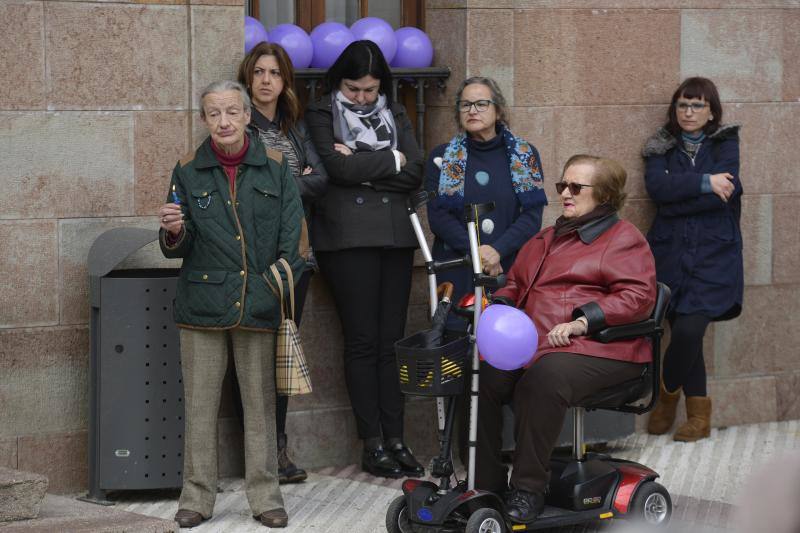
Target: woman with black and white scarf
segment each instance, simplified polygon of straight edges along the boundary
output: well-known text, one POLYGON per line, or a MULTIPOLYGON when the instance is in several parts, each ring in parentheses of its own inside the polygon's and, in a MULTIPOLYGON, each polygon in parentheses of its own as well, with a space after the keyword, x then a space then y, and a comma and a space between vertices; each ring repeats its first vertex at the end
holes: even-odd
POLYGON ((374 475, 387 477, 420 476, 425 472, 403 441, 403 397, 400 391, 393 344, 404 335, 416 239, 408 219, 405 206, 409 193, 419 189, 422 182, 423 155, 415 140, 413 129, 403 106, 391 100, 391 72, 379 48, 371 41, 356 41, 347 47, 326 73, 324 95, 306 110, 306 122, 314 144, 329 175, 328 191, 317 203, 314 215, 312 242, 322 276, 329 284, 341 322, 344 340, 345 378, 360 437, 365 442, 361 468, 374 475))

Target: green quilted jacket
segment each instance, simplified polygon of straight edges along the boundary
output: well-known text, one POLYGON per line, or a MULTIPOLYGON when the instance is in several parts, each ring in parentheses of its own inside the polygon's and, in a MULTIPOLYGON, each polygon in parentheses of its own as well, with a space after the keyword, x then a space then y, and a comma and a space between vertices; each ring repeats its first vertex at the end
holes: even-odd
MULTIPOLYGON (((265 148, 256 136, 251 135, 248 149, 237 175, 235 189, 231 195, 228 179, 210 146, 210 137, 195 151, 180 161, 173 170, 172 181, 184 211, 185 228, 178 242, 167 244, 165 230, 160 231, 161 250, 167 258, 183 258, 174 308, 174 318, 179 327, 218 329, 239 328, 274 331, 280 323, 280 308, 277 295, 264 278, 264 273, 272 281, 268 267, 282 257, 291 264, 295 280, 299 278, 305 262, 297 255, 303 210, 299 194, 286 161, 280 152, 265 148)), ((171 188, 166 202, 173 202, 171 188)))

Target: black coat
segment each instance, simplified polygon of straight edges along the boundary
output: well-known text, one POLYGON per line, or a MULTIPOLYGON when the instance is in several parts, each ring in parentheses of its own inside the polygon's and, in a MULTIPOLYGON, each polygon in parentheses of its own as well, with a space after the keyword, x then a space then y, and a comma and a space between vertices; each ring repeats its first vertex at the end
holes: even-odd
POLYGON ((315 204, 312 228, 312 245, 316 251, 333 251, 361 247, 415 248, 418 244, 406 212, 406 201, 410 193, 419 189, 422 183, 423 154, 417 144, 412 126, 402 105, 395 103, 390 104, 398 135, 397 149, 405 155, 407 162, 399 173, 395 173, 395 157, 391 150, 362 151, 346 156, 334 150, 334 143, 339 142, 334 137, 330 94, 321 98, 306 109, 305 120, 313 142, 329 176, 327 191, 315 204))
POLYGON ((659 209, 647 236, 655 258, 658 280, 667 284, 672 292, 670 309, 682 314, 700 314, 717 321, 737 317, 741 311, 743 296, 743 272, 742 237, 739 223, 741 206, 742 185, 739 176, 739 148, 738 125, 721 127, 706 139, 693 159, 683 150, 681 142, 663 128, 648 141, 643 152, 646 164, 645 181, 648 193, 659 209), (716 194, 700 192, 703 174, 713 174, 727 172, 733 175, 735 189, 728 202, 724 202, 716 194))

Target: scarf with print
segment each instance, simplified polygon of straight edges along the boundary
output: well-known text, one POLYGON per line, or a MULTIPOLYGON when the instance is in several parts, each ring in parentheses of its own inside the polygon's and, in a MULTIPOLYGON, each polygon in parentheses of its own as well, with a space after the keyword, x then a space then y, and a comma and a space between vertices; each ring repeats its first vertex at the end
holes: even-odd
MULTIPOLYGON (((501 125, 498 134, 503 137, 503 143, 508 157, 513 188, 523 209, 547 204, 546 196, 543 187, 543 177, 538 153, 532 145, 523 139, 515 137, 505 126, 501 125)), ((467 148, 467 136, 462 132, 455 136, 445 149, 442 160, 436 202, 439 206, 456 209, 464 208, 464 187, 468 153, 467 148)))
POLYGON ((354 151, 374 151, 386 149, 395 149, 397 145, 397 138, 394 119, 385 94, 380 94, 375 103, 368 105, 358 105, 350 101, 339 91, 335 91, 332 95, 332 109, 334 116, 334 137, 354 151))

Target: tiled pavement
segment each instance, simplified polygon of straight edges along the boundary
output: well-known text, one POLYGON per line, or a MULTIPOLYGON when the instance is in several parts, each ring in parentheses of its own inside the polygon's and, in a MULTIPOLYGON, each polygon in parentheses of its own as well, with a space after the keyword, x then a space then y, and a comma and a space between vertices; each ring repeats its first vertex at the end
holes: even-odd
MULTIPOLYGON (((798 420, 742 426, 712 430, 711 438, 695 443, 676 443, 667 436, 656 437, 640 433, 609 443, 608 452, 614 456, 642 462, 661 474, 660 482, 668 488, 673 498, 674 512, 671 531, 688 532, 751 531, 735 527, 747 523, 735 505, 744 486, 768 503, 778 495, 748 483, 752 473, 769 461, 798 451, 800 445, 798 420)), ((400 493, 400 480, 376 479, 362 472, 356 464, 342 468, 328 468, 313 472, 305 483, 282 487, 291 525, 283 532, 385 533, 384 518, 388 503, 400 493)), ((213 518, 194 530, 198 533, 221 532, 262 532, 267 531, 251 518, 241 479, 222 480, 213 518)), ((117 495, 116 510, 170 520, 177 509, 176 493, 129 493, 117 495)), ((621 521, 557 529, 557 533, 586 533, 598 531, 630 531, 630 526, 621 521)), ((782 463, 792 467, 769 473, 769 487, 800 479, 800 461, 782 463)), ((769 525, 779 522, 773 511, 758 520, 761 527, 752 531, 779 533, 769 525)), ((0 525, 0 533, 16 531, 34 531, 0 525)), ((112 531, 112 529, 84 529, 80 531, 112 531)), ((787 501, 796 502, 792 497, 800 495, 790 493, 787 501)), ((136 529, 121 527, 119 531, 136 529)))

